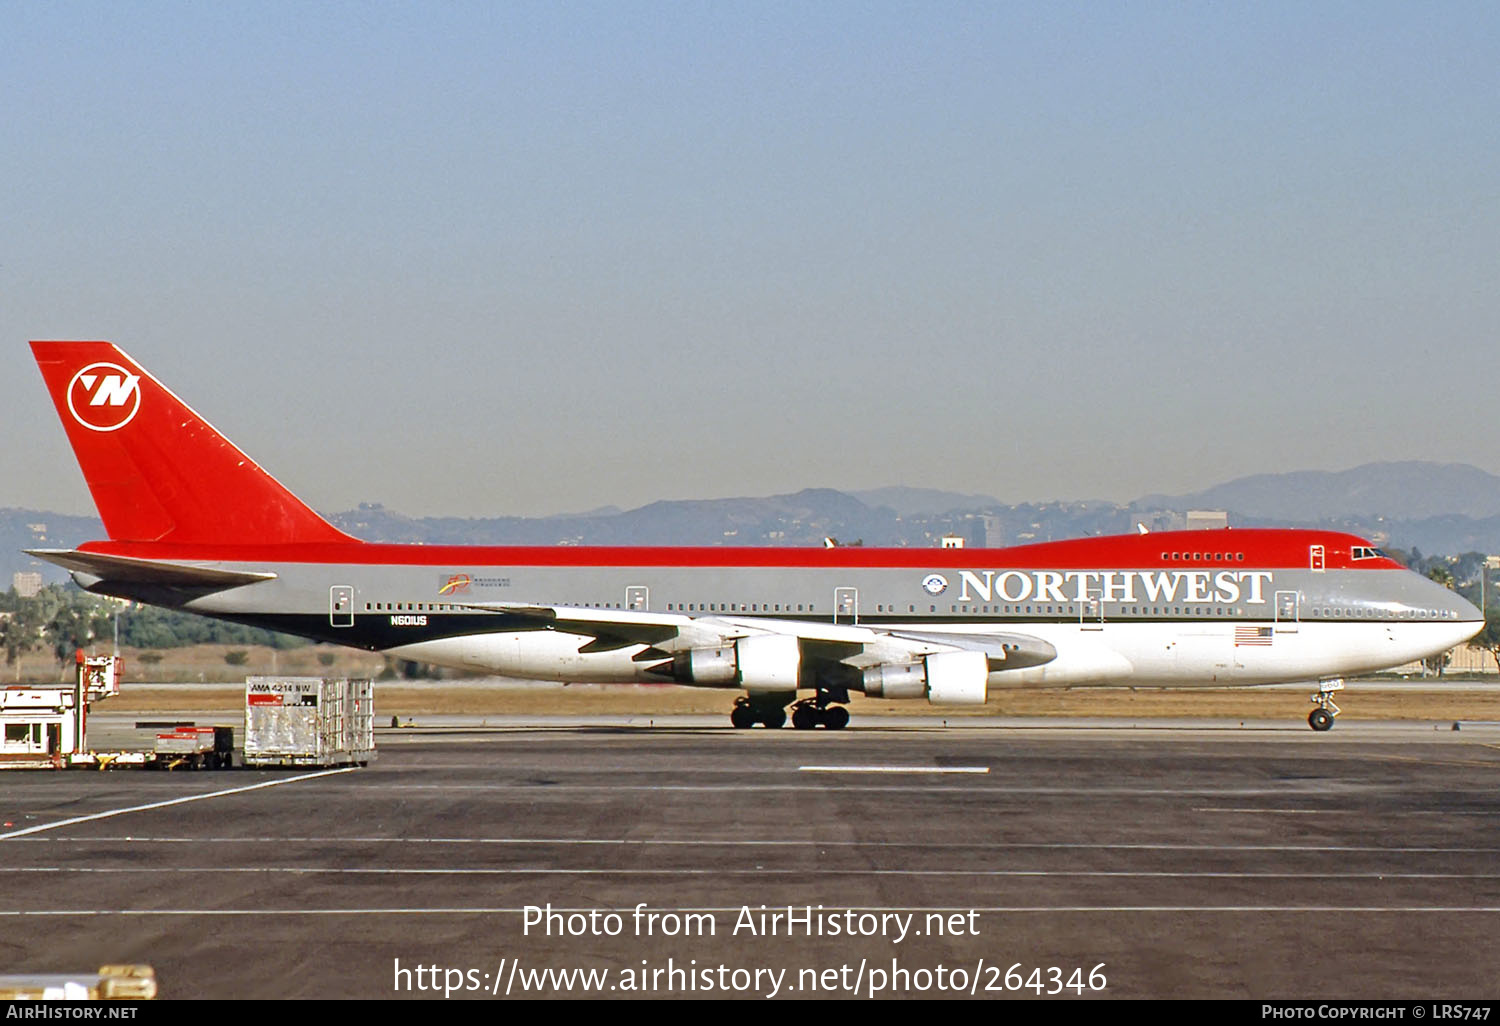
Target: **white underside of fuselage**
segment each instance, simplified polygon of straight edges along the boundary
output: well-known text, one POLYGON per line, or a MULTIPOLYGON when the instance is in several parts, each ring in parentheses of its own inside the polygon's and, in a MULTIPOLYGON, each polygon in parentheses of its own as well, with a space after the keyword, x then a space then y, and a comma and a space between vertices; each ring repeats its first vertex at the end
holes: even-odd
MULTIPOLYGON (((989 688, 1120 686, 1220 687, 1338 678, 1387 669, 1451 649, 1474 635, 1480 624, 1452 620, 1427 622, 1353 622, 1276 625, 1271 622, 1111 623, 1086 628, 1076 623, 1028 623, 1008 628, 1053 644, 1058 658, 1040 666, 990 672, 989 688), (1236 626, 1270 627, 1271 633, 1255 643, 1236 642, 1236 626)), ((666 683, 645 671, 661 659, 634 660, 645 646, 634 645, 608 652, 580 653, 594 639, 557 630, 482 634, 425 641, 385 650, 394 657, 517 678, 582 683, 666 683)), ((924 634, 985 635, 961 625, 881 625, 881 631, 918 630, 924 634)))

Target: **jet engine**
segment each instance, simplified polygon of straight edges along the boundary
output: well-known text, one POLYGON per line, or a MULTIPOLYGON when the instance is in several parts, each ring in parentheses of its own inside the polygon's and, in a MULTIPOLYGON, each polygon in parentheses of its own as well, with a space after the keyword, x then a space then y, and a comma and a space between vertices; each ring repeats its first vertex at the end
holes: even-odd
POLYGON ((919 662, 907 664, 888 664, 867 669, 863 673, 864 691, 868 696, 895 699, 913 699, 925 697, 933 705, 960 705, 983 704, 987 698, 988 658, 984 652, 965 651, 927 655, 919 662))
POLYGON ((736 639, 731 645, 693 649, 676 654, 671 661, 649 671, 685 684, 710 687, 744 688, 748 691, 793 691, 797 690, 801 664, 801 654, 798 639, 790 635, 765 635, 736 639))

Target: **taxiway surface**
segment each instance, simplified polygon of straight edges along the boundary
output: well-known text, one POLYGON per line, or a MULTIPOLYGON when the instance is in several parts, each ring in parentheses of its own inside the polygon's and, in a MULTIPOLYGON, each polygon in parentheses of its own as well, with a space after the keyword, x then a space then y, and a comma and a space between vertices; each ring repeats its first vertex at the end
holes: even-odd
POLYGON ((980 996, 1032 996, 1025 982, 1095 978, 1109 997, 1470 998, 1494 994, 1500 886, 1500 726, 1342 723, 1326 736, 1289 724, 1116 724, 1070 721, 858 724, 843 733, 748 730, 659 716, 650 724, 553 722, 380 731, 378 761, 355 771, 7 773, 0 796, 0 972, 90 971, 105 963, 153 964, 163 997, 429 997, 458 981, 452 996, 534 996, 533 979, 543 994, 677 994, 806 997, 882 991, 938 996, 951 989, 980 996), (526 926, 526 906, 550 906, 565 917, 553 930, 526 926), (790 908, 810 925, 774 923, 761 917, 790 908), (632 912, 659 913, 653 928, 632 912))

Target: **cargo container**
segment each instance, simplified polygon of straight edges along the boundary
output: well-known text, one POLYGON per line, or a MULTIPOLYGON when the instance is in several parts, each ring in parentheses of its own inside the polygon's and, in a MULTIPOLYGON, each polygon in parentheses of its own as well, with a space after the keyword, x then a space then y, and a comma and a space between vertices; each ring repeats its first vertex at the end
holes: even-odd
POLYGON ((373 715, 373 685, 369 679, 258 676, 247 678, 244 738, 244 762, 246 766, 310 766, 363 765, 374 758, 373 715))

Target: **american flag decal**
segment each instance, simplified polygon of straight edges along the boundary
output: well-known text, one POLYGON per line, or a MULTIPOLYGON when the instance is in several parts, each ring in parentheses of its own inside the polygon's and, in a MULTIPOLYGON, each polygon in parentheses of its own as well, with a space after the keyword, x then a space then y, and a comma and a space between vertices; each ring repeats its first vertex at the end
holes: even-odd
POLYGON ((1234 630, 1234 646, 1250 645, 1269 646, 1273 644, 1273 628, 1264 626, 1236 626, 1234 630))

